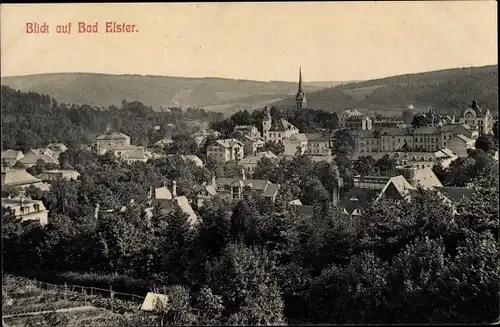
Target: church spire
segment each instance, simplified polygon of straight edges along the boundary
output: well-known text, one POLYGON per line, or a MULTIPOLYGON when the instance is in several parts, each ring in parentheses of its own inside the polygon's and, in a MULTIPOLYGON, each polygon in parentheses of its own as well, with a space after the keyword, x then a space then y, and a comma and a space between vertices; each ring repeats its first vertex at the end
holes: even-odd
POLYGON ((299 93, 302 92, 302 81, 301 66, 299 66, 299 80, 298 91, 299 93))

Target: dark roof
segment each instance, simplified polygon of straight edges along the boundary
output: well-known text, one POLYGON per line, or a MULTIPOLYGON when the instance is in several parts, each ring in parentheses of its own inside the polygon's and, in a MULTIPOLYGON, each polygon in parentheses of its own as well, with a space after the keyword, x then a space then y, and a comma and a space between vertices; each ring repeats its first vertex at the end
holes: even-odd
POLYGON ((355 188, 351 188, 342 198, 339 203, 339 207, 344 209, 350 214, 356 209, 362 210, 368 207, 375 198, 379 195, 381 190, 369 189, 355 188))

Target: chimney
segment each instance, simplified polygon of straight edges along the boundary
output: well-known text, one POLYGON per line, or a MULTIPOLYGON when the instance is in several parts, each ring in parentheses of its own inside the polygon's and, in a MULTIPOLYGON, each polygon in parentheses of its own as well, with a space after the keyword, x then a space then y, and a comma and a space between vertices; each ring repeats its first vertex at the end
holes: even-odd
POLYGON ((172 192, 172 194, 174 198, 177 197, 176 186, 176 181, 173 181, 172 192))
POLYGON ((152 186, 151 188, 150 186, 149 191, 148 199, 152 199, 153 193, 152 186))
POLYGON ((242 176, 242 180, 245 181, 246 179, 245 173, 245 169, 243 167, 241 170, 242 176))
POLYGON ((216 187, 216 178, 214 173, 212 176, 212 185, 215 190, 216 187))

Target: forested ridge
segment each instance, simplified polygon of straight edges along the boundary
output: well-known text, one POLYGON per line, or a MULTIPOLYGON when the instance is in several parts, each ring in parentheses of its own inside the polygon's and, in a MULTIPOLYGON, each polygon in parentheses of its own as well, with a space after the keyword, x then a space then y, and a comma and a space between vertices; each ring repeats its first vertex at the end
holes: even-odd
MULTIPOLYGON (((457 114, 468 106, 472 100, 477 100, 485 108, 489 109, 493 115, 497 115, 498 109, 498 65, 480 67, 462 68, 396 76, 353 83, 344 84, 312 92, 306 94, 309 108, 337 111, 354 108, 365 108, 378 111, 383 114, 384 110, 404 109, 410 104, 420 109, 433 108, 447 114, 457 114), (361 95, 354 96, 358 90, 361 95)), ((295 101, 291 98, 275 103, 276 107, 293 107, 295 101)))
POLYGON ((167 128, 167 124, 175 124, 174 131, 186 133, 193 132, 201 128, 202 124, 206 124, 213 120, 222 120, 222 114, 218 113, 208 112, 202 109, 192 109, 182 110, 178 108, 171 108, 171 112, 156 112, 152 107, 137 101, 122 101, 121 106, 99 107, 60 103, 50 95, 31 92, 22 92, 14 90, 6 86, 1 87, 2 141, 2 149, 18 149, 26 151, 32 148, 42 147, 53 142, 61 142, 69 146, 92 143, 97 135, 106 131, 108 127, 115 131, 119 131, 129 136, 136 145, 149 145, 159 140, 173 130, 167 128), (156 131, 155 127, 159 125, 160 129, 156 131))

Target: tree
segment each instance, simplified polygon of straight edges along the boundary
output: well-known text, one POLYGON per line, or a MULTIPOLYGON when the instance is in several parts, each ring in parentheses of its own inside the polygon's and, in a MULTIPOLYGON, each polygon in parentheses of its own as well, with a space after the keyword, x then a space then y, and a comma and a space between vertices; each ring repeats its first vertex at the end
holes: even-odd
POLYGON ((362 156, 353 162, 353 172, 362 176, 366 176, 374 174, 375 169, 375 165, 377 161, 370 156, 362 156))
POLYGON ((222 314, 224 309, 222 298, 221 296, 213 294, 211 289, 207 286, 203 286, 198 294, 196 308, 200 310, 200 323, 204 325, 215 325, 221 323, 222 314))
POLYGON ((266 141, 262 149, 262 151, 270 151, 276 155, 279 155, 284 152, 284 145, 281 143, 270 141, 266 141))
POLYGON ((168 154, 179 154, 181 155, 196 154, 198 150, 198 146, 195 140, 189 135, 184 134, 180 134, 172 137, 173 143, 166 146, 166 150, 168 154))
POLYGON ((349 158, 354 154, 355 148, 355 140, 351 133, 347 130, 337 130, 334 134, 331 140, 331 145, 333 149, 333 153, 337 155, 337 156, 341 156, 349 158))
POLYGON ((220 259, 215 259, 212 263, 209 275, 211 280, 211 288, 221 295, 230 318, 230 323, 258 325, 263 324, 280 324, 284 323, 283 311, 284 305, 273 273, 275 268, 274 262, 267 251, 248 248, 240 244, 236 245, 230 244, 220 259))
POLYGON ((485 152, 489 153, 498 149, 498 146, 496 141, 495 140, 495 136, 486 134, 481 134, 476 140, 475 144, 475 148, 483 150, 485 152))
POLYGON ((257 179, 261 179, 274 180, 273 177, 275 176, 275 172, 277 168, 277 166, 275 162, 274 162, 270 159, 266 157, 262 157, 259 161, 253 173, 253 178, 257 179))

